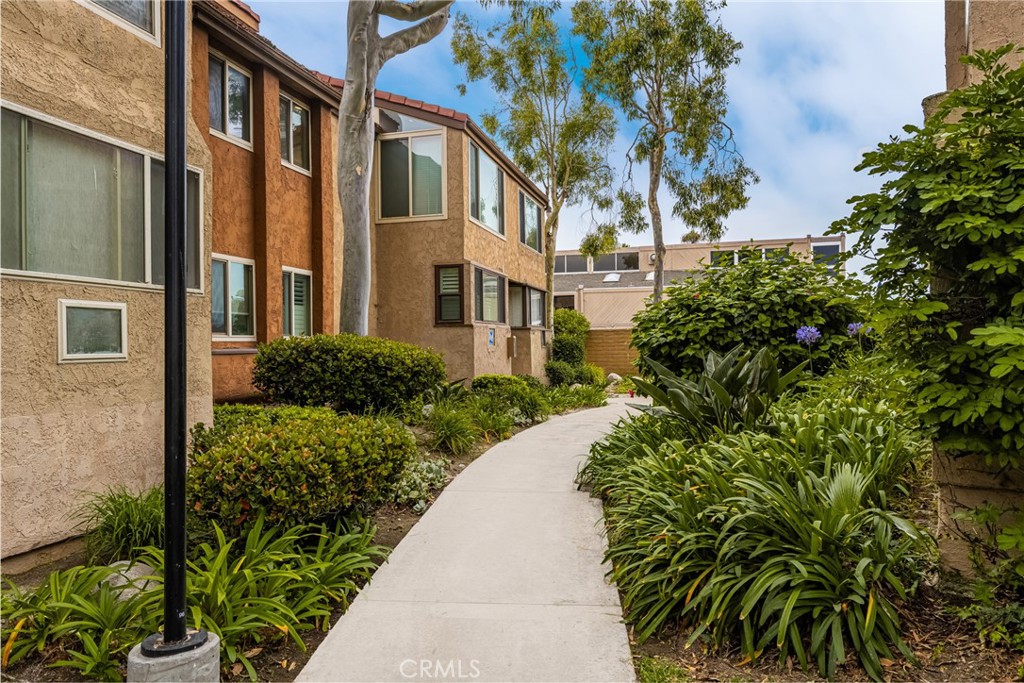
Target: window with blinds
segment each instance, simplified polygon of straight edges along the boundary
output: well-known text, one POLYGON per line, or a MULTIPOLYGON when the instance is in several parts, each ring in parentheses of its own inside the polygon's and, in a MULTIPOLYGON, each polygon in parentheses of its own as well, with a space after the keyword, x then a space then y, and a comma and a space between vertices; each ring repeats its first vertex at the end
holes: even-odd
POLYGON ((435 317, 437 323, 463 323, 462 274, 463 270, 461 266, 439 266, 435 268, 436 274, 436 294, 435 317))
POLYGON ((311 307, 311 274, 290 269, 284 269, 282 277, 283 307, 282 305, 283 319, 282 331, 285 336, 307 336, 312 334, 311 307))

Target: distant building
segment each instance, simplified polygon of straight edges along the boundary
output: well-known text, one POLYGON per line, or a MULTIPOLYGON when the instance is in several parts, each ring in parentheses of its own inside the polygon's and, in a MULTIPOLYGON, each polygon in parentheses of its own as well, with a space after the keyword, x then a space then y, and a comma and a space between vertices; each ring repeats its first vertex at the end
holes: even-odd
MULTIPOLYGON (((654 246, 622 248, 594 259, 583 255, 577 250, 556 251, 554 308, 573 308, 584 314, 591 323, 592 332, 588 340, 588 360, 610 372, 631 373, 635 352, 628 347, 633 316, 642 309, 653 292, 654 262, 654 246)), ((665 265, 665 284, 688 277, 705 263, 720 268, 737 263, 743 248, 761 249, 763 257, 782 251, 797 254, 822 262, 830 262, 845 250, 845 236, 807 237, 675 244, 666 246, 665 265)))

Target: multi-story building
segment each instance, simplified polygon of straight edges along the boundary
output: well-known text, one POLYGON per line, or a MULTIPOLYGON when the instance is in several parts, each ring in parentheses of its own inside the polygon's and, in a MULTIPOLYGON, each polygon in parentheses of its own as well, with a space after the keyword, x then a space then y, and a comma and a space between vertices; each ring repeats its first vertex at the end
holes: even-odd
MULTIPOLYGON (((584 255, 577 250, 561 250, 556 253, 554 308, 572 308, 584 314, 592 324, 587 343, 588 361, 620 374, 632 372, 636 352, 629 347, 633 316, 642 309, 653 292, 654 260, 654 246, 623 247, 594 259, 584 255)), ((845 251, 845 236, 816 237, 808 236, 794 239, 777 238, 742 241, 723 241, 712 243, 687 243, 667 245, 665 257, 665 284, 687 277, 706 264, 716 267, 725 267, 737 262, 744 247, 759 250, 764 258, 782 250, 827 263, 845 251)))

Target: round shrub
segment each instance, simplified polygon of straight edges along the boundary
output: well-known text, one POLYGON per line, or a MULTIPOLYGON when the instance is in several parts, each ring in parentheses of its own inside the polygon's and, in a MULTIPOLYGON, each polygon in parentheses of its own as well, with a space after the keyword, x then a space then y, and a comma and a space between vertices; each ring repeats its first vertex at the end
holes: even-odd
POLYGON ((526 374, 516 374, 515 377, 519 378, 526 382, 528 386, 537 391, 541 392, 546 388, 540 379, 532 375, 526 374))
POLYGON ((240 427, 221 443, 192 456, 187 479, 187 493, 190 509, 199 515, 211 518, 225 528, 238 527, 262 513, 269 523, 288 525, 310 522, 351 509, 359 503, 374 504, 387 495, 408 463, 417 453, 414 436, 397 420, 352 415, 338 416, 326 411, 307 411, 307 416, 282 419, 272 425, 248 424, 240 427))
POLYGON ((823 375, 844 350, 859 345, 859 339, 848 335, 848 324, 863 321, 863 313, 856 302, 863 285, 840 274, 830 274, 826 266, 814 264, 791 255, 776 255, 764 260, 759 252, 754 251, 734 265, 722 268, 708 268, 664 291, 663 301, 649 305, 634 317, 632 342, 639 352, 641 372, 651 374, 642 359, 649 357, 680 376, 693 377, 700 373, 709 350, 724 354, 739 344, 750 349, 766 348, 777 357, 780 371, 786 372, 811 356, 814 373, 823 375), (804 326, 817 328, 820 338, 809 347, 798 342, 795 333, 804 326))
POLYGON ((214 423, 209 428, 203 423, 197 423, 192 430, 192 450, 196 453, 204 452, 215 446, 222 444, 243 427, 249 426, 266 429, 284 420, 309 418, 319 415, 329 417, 336 415, 330 408, 308 408, 296 406, 269 406, 238 404, 225 404, 213 406, 214 423))
POLYGON ((308 406, 331 406, 340 412, 364 412, 368 410, 398 410, 407 402, 442 383, 446 378, 444 362, 439 354, 413 345, 385 339, 345 334, 281 338, 260 346, 254 363, 253 384, 269 401, 308 406))
POLYGON ((579 368, 561 360, 553 360, 545 363, 545 372, 551 385, 554 386, 562 386, 575 384, 579 375, 579 368))
POLYGON ((553 325, 555 337, 563 336, 568 337, 572 337, 584 340, 591 327, 589 320, 581 313, 572 309, 556 309, 553 314, 553 325))
POLYGON ((529 388, 529 386, 523 378, 518 376, 497 374, 484 374, 476 377, 472 380, 471 387, 475 392, 502 391, 509 387, 524 388, 529 388))
POLYGON ((556 335, 552 341, 552 359, 558 361, 562 361, 574 366, 582 366, 585 361, 585 344, 582 338, 556 335))

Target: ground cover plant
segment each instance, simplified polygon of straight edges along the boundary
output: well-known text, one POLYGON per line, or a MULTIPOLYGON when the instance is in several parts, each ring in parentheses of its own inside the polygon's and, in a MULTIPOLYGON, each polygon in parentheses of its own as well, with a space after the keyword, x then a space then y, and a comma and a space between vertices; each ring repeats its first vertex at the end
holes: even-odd
POLYGON ((913 595, 921 570, 932 554, 930 537, 897 513, 895 503, 907 494, 904 479, 925 455, 924 440, 897 408, 849 387, 848 381, 805 382, 797 396, 783 393, 797 375, 781 375, 771 354, 734 352, 724 357, 710 353, 702 376, 690 382, 657 365, 658 383, 637 382, 650 390, 655 406, 642 415, 622 421, 608 437, 595 445, 579 480, 605 499, 612 576, 622 592, 624 609, 640 643, 669 625, 684 624, 689 645, 703 640, 715 648, 736 647, 749 661, 771 651, 831 678, 852 651, 871 678, 882 679, 882 660, 914 656, 902 639, 899 605, 913 595))
POLYGON ((741 343, 752 349, 766 348, 777 358, 780 369, 785 373, 806 360, 815 374, 823 375, 844 350, 857 347, 868 328, 858 328, 858 335, 850 335, 850 325, 864 321, 865 312, 860 301, 863 285, 838 273, 832 273, 826 264, 814 264, 786 251, 762 255, 759 249, 744 249, 737 264, 718 268, 706 263, 694 276, 666 289, 662 302, 650 304, 634 317, 632 344, 640 353, 639 370, 646 376, 652 376, 647 358, 682 376, 697 377, 709 351, 724 353, 741 343), (798 339, 797 332, 802 327, 815 329, 810 338, 798 339))
POLYGON ((164 498, 162 488, 157 487, 136 495, 122 486, 89 496, 79 515, 81 526, 85 529, 84 540, 90 564, 105 564, 130 558, 136 548, 152 545, 162 545, 164 530, 164 498))

